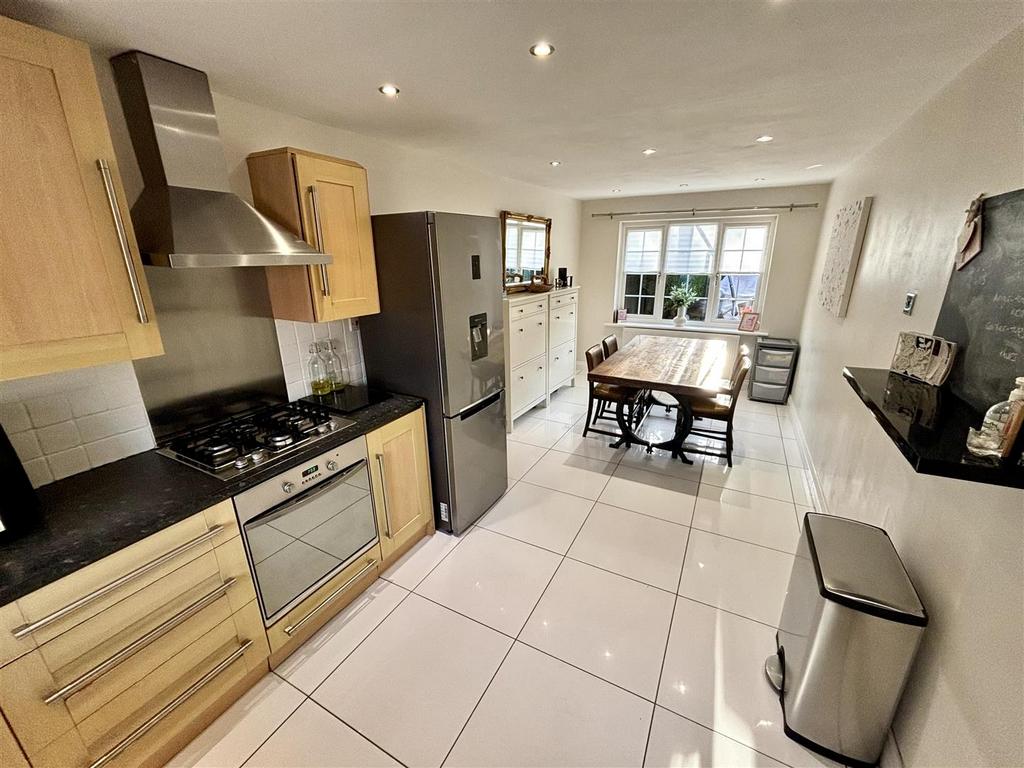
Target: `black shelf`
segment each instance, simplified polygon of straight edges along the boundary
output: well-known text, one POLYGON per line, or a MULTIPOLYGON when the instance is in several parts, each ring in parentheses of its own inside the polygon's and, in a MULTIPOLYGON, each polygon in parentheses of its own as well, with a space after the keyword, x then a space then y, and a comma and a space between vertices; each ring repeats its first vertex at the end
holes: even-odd
POLYGON ((969 427, 979 427, 983 415, 959 398, 947 386, 935 387, 884 369, 848 367, 843 369, 843 376, 861 399, 916 472, 988 484, 1024 489, 1024 469, 1017 464, 1024 439, 1018 440, 1016 450, 1006 459, 989 461, 969 454, 965 447, 969 427))

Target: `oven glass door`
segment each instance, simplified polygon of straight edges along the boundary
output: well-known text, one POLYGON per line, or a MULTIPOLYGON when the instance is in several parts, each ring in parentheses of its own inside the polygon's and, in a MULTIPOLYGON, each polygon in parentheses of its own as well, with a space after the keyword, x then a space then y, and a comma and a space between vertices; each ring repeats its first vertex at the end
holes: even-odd
POLYGON ((379 539, 365 459, 337 476, 247 522, 243 526, 263 614, 268 626, 281 613, 291 607, 373 545, 379 539))

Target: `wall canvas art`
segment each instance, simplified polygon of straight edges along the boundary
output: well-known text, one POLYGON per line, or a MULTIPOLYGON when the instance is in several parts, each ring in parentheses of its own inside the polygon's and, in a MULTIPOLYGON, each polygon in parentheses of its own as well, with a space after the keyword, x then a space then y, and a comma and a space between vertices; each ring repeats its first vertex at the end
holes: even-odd
POLYGON ((819 289, 819 304, 837 317, 845 317, 848 306, 872 200, 869 196, 849 204, 838 211, 832 226, 824 268, 819 289))

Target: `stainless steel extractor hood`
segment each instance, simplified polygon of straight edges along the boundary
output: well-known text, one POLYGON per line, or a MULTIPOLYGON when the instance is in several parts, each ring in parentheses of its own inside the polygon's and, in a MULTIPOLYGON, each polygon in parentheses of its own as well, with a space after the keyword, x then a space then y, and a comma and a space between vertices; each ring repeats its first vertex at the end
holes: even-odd
POLYGON ((156 266, 185 267, 275 266, 331 263, 331 256, 320 252, 262 214, 231 191, 207 75, 201 71, 133 50, 110 59, 132 142, 144 182, 144 190, 132 208, 132 221, 145 262, 156 266))

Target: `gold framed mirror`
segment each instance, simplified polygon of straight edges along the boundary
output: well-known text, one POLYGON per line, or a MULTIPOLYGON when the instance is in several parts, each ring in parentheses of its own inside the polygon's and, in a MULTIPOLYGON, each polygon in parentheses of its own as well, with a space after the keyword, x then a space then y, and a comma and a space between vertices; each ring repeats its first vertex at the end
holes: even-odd
POLYGON ((525 291, 535 277, 543 276, 546 282, 550 282, 550 238, 552 219, 545 217, 508 211, 501 211, 500 220, 502 239, 503 284, 506 292, 525 291))

